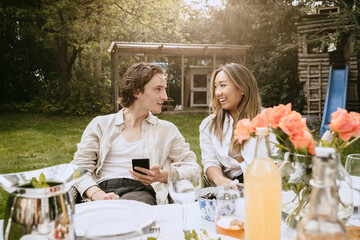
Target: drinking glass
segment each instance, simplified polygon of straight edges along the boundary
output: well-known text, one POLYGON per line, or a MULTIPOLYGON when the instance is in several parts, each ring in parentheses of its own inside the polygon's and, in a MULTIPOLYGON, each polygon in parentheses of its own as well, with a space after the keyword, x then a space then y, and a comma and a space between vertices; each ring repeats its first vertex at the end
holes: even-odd
POLYGON ((354 206, 354 211, 352 219, 356 221, 356 225, 360 225, 360 154, 349 154, 347 157, 345 165, 345 169, 347 170, 351 177, 353 184, 353 194, 354 200, 353 198, 354 206))
POLYGON ((217 198, 215 212, 216 233, 240 239, 244 239, 244 207, 243 188, 238 186, 238 190, 220 188, 217 194, 217 198))
POLYGON ((188 162, 177 162, 171 164, 168 175, 168 182, 170 195, 173 200, 177 203, 182 203, 182 222, 184 230, 189 230, 190 228, 187 223, 187 204, 195 201, 196 197, 196 193, 201 187, 201 174, 202 170, 200 166, 196 163, 188 162))

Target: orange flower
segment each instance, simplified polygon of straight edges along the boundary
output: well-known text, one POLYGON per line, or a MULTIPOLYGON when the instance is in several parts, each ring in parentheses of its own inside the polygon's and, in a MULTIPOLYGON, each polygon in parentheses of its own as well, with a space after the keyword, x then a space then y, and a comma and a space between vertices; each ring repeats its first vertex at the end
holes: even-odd
POLYGON ((247 140, 250 136, 250 120, 248 119, 243 119, 239 121, 236 126, 236 130, 234 132, 235 136, 234 136, 238 141, 240 144, 245 140, 247 140))
POLYGON ((272 128, 277 128, 279 123, 280 123, 280 120, 291 111, 291 103, 290 103, 285 106, 286 105, 281 104, 272 108, 267 108, 264 113, 265 117, 267 118, 270 123, 272 128))
POLYGON ((354 114, 350 115, 345 109, 338 108, 337 111, 331 114, 331 121, 329 125, 330 128, 338 133, 339 137, 344 141, 348 141, 352 136, 355 136, 358 131, 358 129, 356 117, 351 117, 355 115, 354 114))
POLYGON ((313 141, 311 141, 310 145, 308 147, 308 151, 311 155, 315 155, 315 151, 313 141))
POLYGON ((360 135, 360 113, 354 112, 350 112, 349 115, 353 122, 355 128, 352 135, 354 137, 359 137, 360 135))
POLYGON ((303 149, 303 148, 307 149, 312 143, 312 136, 308 130, 302 129, 295 129, 291 132, 290 137, 290 139, 294 145, 297 149, 303 149))
POLYGON ((257 127, 264 127, 269 128, 269 125, 267 120, 265 116, 260 114, 259 114, 251 121, 250 126, 250 132, 255 132, 257 127))
POLYGON ((292 111, 289 113, 281 119, 279 124, 278 126, 288 135, 290 135, 292 131, 296 129, 300 130, 306 128, 306 119, 304 118, 302 118, 301 114, 295 111, 292 111))

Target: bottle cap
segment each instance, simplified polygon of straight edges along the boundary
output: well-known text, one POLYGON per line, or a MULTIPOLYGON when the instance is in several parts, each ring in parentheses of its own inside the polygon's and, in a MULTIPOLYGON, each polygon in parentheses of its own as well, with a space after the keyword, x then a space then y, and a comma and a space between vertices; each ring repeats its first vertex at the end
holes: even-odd
POLYGON ((315 155, 318 157, 330 158, 328 157, 334 158, 330 155, 334 155, 336 152, 334 148, 328 147, 316 147, 315 150, 315 155))

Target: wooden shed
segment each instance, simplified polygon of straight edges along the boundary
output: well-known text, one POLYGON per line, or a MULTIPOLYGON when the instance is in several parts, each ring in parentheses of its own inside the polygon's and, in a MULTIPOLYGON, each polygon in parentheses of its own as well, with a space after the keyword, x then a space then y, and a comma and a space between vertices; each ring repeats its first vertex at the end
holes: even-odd
POLYGON ((347 64, 349 68, 346 107, 349 111, 359 111, 359 65, 358 56, 355 50, 355 34, 351 29, 355 26, 348 24, 337 24, 336 19, 329 17, 329 12, 339 11, 338 7, 318 9, 318 14, 302 16, 296 24, 297 26, 299 44, 298 53, 298 71, 300 81, 305 83, 304 86, 307 102, 304 108, 304 114, 316 116, 321 120, 325 102, 329 75, 329 71, 331 64, 334 68, 345 69, 347 64), (348 29, 351 31, 336 32, 340 29, 348 29))
MULTIPOLYGON (((213 65, 208 67, 214 71, 218 66, 219 60, 223 58, 231 58, 235 62, 245 64, 246 58, 246 51, 252 46, 248 45, 229 45, 207 44, 190 44, 168 43, 129 42, 112 42, 109 50, 111 54, 111 81, 113 91, 114 109, 116 113, 119 109, 119 105, 116 103, 119 96, 119 91, 118 87, 119 77, 118 67, 120 62, 126 57, 132 56, 133 57, 140 57, 144 61, 153 62, 159 57, 181 57, 181 104, 183 110, 189 105, 185 103, 185 71, 184 58, 189 57, 193 57, 207 59, 211 59, 213 65)), ((196 90, 198 93, 198 99, 203 95, 204 89, 200 89, 201 87, 196 90)), ((202 106, 203 100, 198 100, 202 103, 196 103, 192 105, 193 107, 202 106)), ((205 84, 200 81, 195 80, 196 83, 205 84)))

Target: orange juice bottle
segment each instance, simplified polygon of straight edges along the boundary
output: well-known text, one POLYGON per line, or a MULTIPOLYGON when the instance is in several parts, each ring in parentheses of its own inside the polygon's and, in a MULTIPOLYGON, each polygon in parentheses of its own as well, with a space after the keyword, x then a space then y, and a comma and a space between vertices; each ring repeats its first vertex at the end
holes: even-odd
POLYGON ((245 207, 245 240, 280 240, 281 236, 281 175, 278 168, 270 157, 270 150, 268 137, 269 135, 269 128, 256 128, 256 138, 257 140, 254 159, 249 166, 245 174, 244 183, 245 207))

